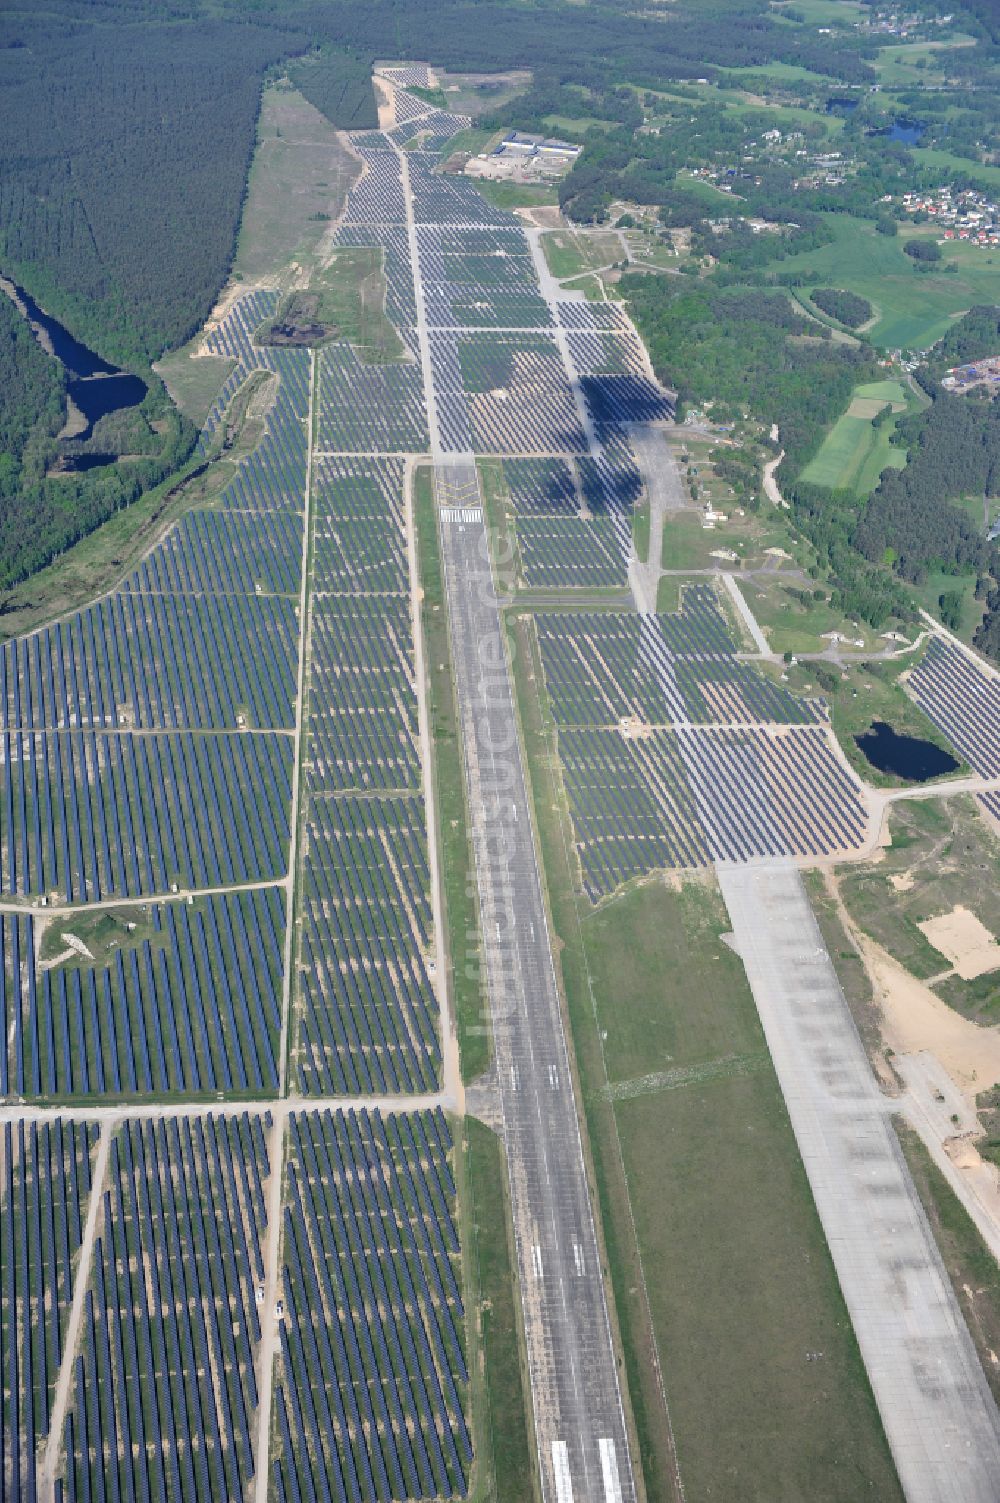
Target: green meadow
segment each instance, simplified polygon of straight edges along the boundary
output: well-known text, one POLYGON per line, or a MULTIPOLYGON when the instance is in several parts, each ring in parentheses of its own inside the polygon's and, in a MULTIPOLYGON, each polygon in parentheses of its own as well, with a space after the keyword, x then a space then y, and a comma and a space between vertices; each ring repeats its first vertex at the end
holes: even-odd
POLYGON ((779 265, 782 272, 805 272, 815 279, 811 285, 840 287, 868 298, 878 316, 867 337, 882 348, 924 349, 941 338, 953 320, 975 303, 994 302, 1000 297, 1000 268, 984 260, 978 265, 964 258, 955 261, 956 272, 946 272, 947 257, 934 272, 921 271, 902 249, 911 232, 904 225, 896 238, 879 234, 872 223, 840 215, 832 215, 828 218, 836 239, 822 247, 787 258, 779 265))
POLYGON ((869 495, 877 484, 883 470, 888 467, 903 468, 906 460, 905 450, 892 446, 890 441, 895 428, 894 417, 879 428, 873 427, 872 419, 876 411, 886 403, 891 403, 895 412, 902 412, 908 404, 908 393, 899 381, 885 380, 856 387, 848 410, 839 418, 824 440, 818 452, 802 473, 802 480, 835 489, 851 489, 859 498, 869 495))

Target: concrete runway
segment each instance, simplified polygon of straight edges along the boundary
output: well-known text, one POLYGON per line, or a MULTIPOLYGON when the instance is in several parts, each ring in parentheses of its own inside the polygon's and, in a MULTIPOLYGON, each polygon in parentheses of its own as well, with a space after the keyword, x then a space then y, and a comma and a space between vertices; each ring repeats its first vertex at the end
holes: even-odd
POLYGON ((611 1337, 520 749, 497 598, 494 588, 475 465, 469 460, 434 467, 458 704, 462 732, 496 1064, 507 1154, 536 1433, 545 1503, 633 1503, 636 1492, 626 1439, 615 1352, 611 1337))
POLYGON ((1000 1418, 892 1126, 891 1114, 898 1104, 880 1094, 797 871, 789 865, 719 868, 718 875, 823 1227, 908 1503, 996 1503, 1000 1496, 1000 1418))

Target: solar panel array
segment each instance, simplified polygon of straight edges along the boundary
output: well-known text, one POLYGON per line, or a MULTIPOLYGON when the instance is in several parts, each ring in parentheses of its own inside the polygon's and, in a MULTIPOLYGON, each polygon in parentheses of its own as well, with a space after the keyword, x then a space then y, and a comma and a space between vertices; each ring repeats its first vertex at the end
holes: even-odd
POLYGON ((264 1280, 262 1241, 266 1226, 263 1185, 269 1171, 266 1137, 270 1117, 248 1116, 128 1120, 114 1136, 75 1371, 75 1385, 65 1430, 65 1498, 184 1503, 243 1498, 254 1471, 253 1445, 258 1394, 255 1365, 261 1330, 257 1292, 264 1280))
POLYGON ((459 1248, 454 1215, 455 1189, 448 1161, 453 1143, 441 1112, 383 1118, 376 1112, 326 1112, 291 1116, 287 1193, 284 1211, 284 1295, 287 1317, 280 1327, 281 1357, 274 1382, 278 1442, 272 1456, 273 1497, 281 1503, 322 1497, 365 1500, 464 1496, 473 1451, 460 1396, 467 1377, 461 1332, 463 1313, 457 1260, 459 1248))
MULTIPOLYGON (((205 338, 205 353, 233 362, 201 435, 204 454, 214 453, 233 398, 253 378, 264 432, 218 496, 183 517, 109 598, 0 651, 0 890, 26 907, 0 917, 0 1095, 71 1104, 112 1098, 122 1116, 96 1129, 67 1121, 5 1123, 0 1140, 0 1347, 4 1498, 31 1497, 74 1286, 83 1324, 71 1367, 57 1500, 247 1498, 255 1473, 257 1432, 271 1434, 266 1482, 275 1502, 458 1497, 467 1491, 472 1460, 451 1137, 441 1112, 331 1111, 325 1097, 435 1092, 441 1069, 425 796, 419 741, 406 463, 429 446, 411 245, 415 241, 444 449, 502 456, 525 584, 555 590, 623 586, 642 480, 627 438, 629 423, 671 415, 620 307, 542 297, 524 227, 463 178, 440 174, 441 151, 464 121, 397 89, 433 81, 422 64, 382 70, 396 92, 396 128, 352 137, 362 167, 333 243, 381 247, 388 312, 406 356, 370 365, 345 341, 310 352, 255 343, 281 301, 275 289, 238 295, 205 338), (64 916, 27 905, 42 899, 127 901, 137 927, 123 941, 55 954, 64 916), (271 1099, 282 1089, 282 1007, 291 1000, 287 1086, 313 1102, 276 1120, 288 1174, 273 1184, 271 1099), (287 931, 289 817, 297 716, 303 720, 295 931, 287 931), (258 1415, 260 1338, 265 1318, 278 1334, 272 1414, 258 1415), (275 1308, 263 1307, 276 1270, 266 1257, 269 1188, 282 1208, 275 1308), (87 1260, 78 1260, 94 1164, 106 1164, 87 1260), (298 704, 303 556, 309 560, 304 702, 298 704), (415 200, 408 225, 402 163, 415 200), (235 1100, 213 1115, 206 1097, 235 1100)), ((675 616, 544 614, 537 621, 585 888, 594 899, 652 868, 841 849, 865 833, 856 784, 832 751, 824 712, 741 662, 711 592, 693 589, 675 616)))
POLYGON ((97 1127, 56 1117, 43 1123, 21 1121, 0 1123, 0 1446, 0 1500, 4 1503, 20 1503, 38 1496, 37 1460, 50 1426, 52 1398, 61 1362, 72 1294, 74 1265, 80 1249, 91 1181, 91 1158, 97 1137, 97 1127))
POLYGON ((403 505, 404 467, 399 458, 341 458, 319 461, 313 475, 314 535, 310 690, 305 742, 306 801, 303 846, 303 923, 293 1060, 301 1090, 307 1094, 423 1091, 436 1089, 440 1066, 438 1007, 430 970, 433 941, 429 894, 426 817, 419 750, 410 572, 403 505))
POLYGON ((918 704, 974 771, 984 777, 1000 777, 1000 679, 953 643, 932 636, 922 659, 909 675, 908 685, 918 704))
MULTIPOLYGON (((89 958, 70 952, 70 963, 44 967, 40 964, 40 936, 35 915, 0 917, 3 957, 0 973, 0 1014, 4 1043, 0 1048, 0 1094, 45 1099, 215 1095, 219 1091, 258 1098, 276 1091, 285 913, 284 894, 276 888, 216 894, 187 904, 165 903, 126 912, 138 935, 134 944, 115 936, 113 947, 89 958)), ((62 938, 54 948, 70 948, 62 938)))
POLYGON ((862 845, 868 821, 856 779, 833 750, 823 702, 802 699, 736 656, 736 645, 710 586, 688 586, 677 614, 657 617, 611 612, 538 612, 535 620, 549 702, 559 730, 558 739, 585 892, 595 902, 632 878, 661 867, 695 867, 714 860, 744 861, 771 856, 822 856, 862 845))
MULTIPOLYGON (((366 366, 348 345, 328 345, 320 356, 255 343, 280 304, 277 290, 237 296, 204 339, 205 352, 233 363, 206 422, 200 448, 213 457, 233 399, 250 378, 262 437, 217 494, 180 518, 112 595, 0 651, 0 890, 27 905, 0 918, 0 1095, 78 1107, 117 1101, 122 1115, 102 1127, 103 1180, 85 1258, 77 1270, 98 1129, 66 1120, 6 1123, 0 1141, 0 1338, 3 1498, 32 1497, 60 1360, 69 1383, 56 1500, 246 1498, 255 1472, 259 1349, 264 1307, 271 1098, 280 1090, 290 806, 298 699, 305 491, 312 474, 310 649, 304 741, 301 918, 291 1076, 305 1093, 433 1091, 440 1067, 426 823, 418 742, 410 562, 404 505, 404 455, 428 447, 399 156, 387 138, 371 132, 355 141, 366 167, 335 238, 342 245, 382 245, 389 316, 397 321, 407 358, 390 366, 366 366), (115 921, 41 908, 40 904, 117 902, 115 921), (74 1290, 83 1321, 75 1354, 60 1351, 74 1290), (245 1113, 210 1114, 206 1098, 248 1102, 245 1113), (310 466, 309 417, 315 402, 320 454, 310 466)), ((473 1452, 463 1413, 465 1372, 449 1132, 440 1113, 388 1120, 324 1114, 292 1119, 282 1267, 286 1304, 274 1423, 297 1427, 295 1448, 276 1443, 274 1494, 314 1497, 302 1471, 324 1460, 319 1496, 424 1496, 464 1493, 473 1452), (360 1299, 316 1306, 332 1272, 313 1240, 371 1248, 360 1299), (339 1340, 348 1363, 305 1372, 300 1342, 339 1340), (336 1415, 374 1415, 369 1431, 340 1427, 336 1415), (314 1164, 340 1162, 336 1187, 314 1164)), ((454 287, 449 316, 544 318, 544 303, 502 273, 463 221, 508 222, 467 188, 438 181, 425 151, 411 159, 429 227, 439 212, 456 224, 436 239, 454 287)), ((461 122, 415 103, 402 111, 421 135, 442 142, 461 122)))

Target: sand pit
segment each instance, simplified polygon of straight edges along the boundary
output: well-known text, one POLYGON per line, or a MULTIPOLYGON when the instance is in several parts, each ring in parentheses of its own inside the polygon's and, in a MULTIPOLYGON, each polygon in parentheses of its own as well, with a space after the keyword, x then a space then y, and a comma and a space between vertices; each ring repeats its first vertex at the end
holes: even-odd
POLYGON ((950 912, 919 923, 918 927, 933 947, 949 960, 962 980, 970 980, 1000 968, 1000 945, 975 914, 958 904, 950 912))
POLYGON ((973 1102, 976 1094, 1000 1082, 1000 1028, 980 1026, 956 1013, 928 987, 916 979, 870 940, 861 939, 862 954, 875 985, 876 998, 883 1012, 883 1033, 886 1041, 896 1053, 913 1054, 926 1049, 936 1057, 960 1090, 973 1102))

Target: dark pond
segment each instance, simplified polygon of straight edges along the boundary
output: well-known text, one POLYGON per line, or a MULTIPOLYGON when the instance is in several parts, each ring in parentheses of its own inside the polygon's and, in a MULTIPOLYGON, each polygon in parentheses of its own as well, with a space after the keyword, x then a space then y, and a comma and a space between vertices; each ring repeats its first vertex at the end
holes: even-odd
MULTIPOLYGON (((53 352, 66 369, 68 394, 87 420, 87 430, 77 436, 82 439, 89 437, 95 422, 109 413, 139 405, 146 395, 147 386, 138 376, 122 371, 105 361, 72 336, 57 320, 46 314, 22 288, 16 287, 17 296, 26 310, 29 321, 48 336, 53 352)), ((73 468, 92 468, 76 462, 73 468)), ((102 463, 110 462, 107 456, 102 456, 102 463)))
POLYGON ((139 405, 144 399, 147 389, 145 384, 138 376, 125 372, 116 374, 69 381, 67 387, 68 393, 88 421, 88 433, 98 419, 114 411, 139 405))
POLYGON ((891 126, 876 133, 887 136, 889 139, 910 145, 918 143, 926 131, 926 126, 919 122, 908 119, 900 118, 893 122, 891 126))
POLYGON ((856 109, 859 103, 859 98, 853 97, 832 96, 828 98, 825 109, 828 114, 848 113, 856 109))
POLYGON ((119 456, 114 454, 100 453, 86 453, 73 455, 63 455, 54 473, 84 473, 93 469, 104 467, 118 462, 119 456))
POLYGON ((898 733, 886 722, 874 721, 868 731, 854 738, 856 743, 870 764, 883 773, 895 775, 913 782, 925 782, 930 779, 955 770, 959 767, 958 761, 947 752, 929 740, 898 733))

